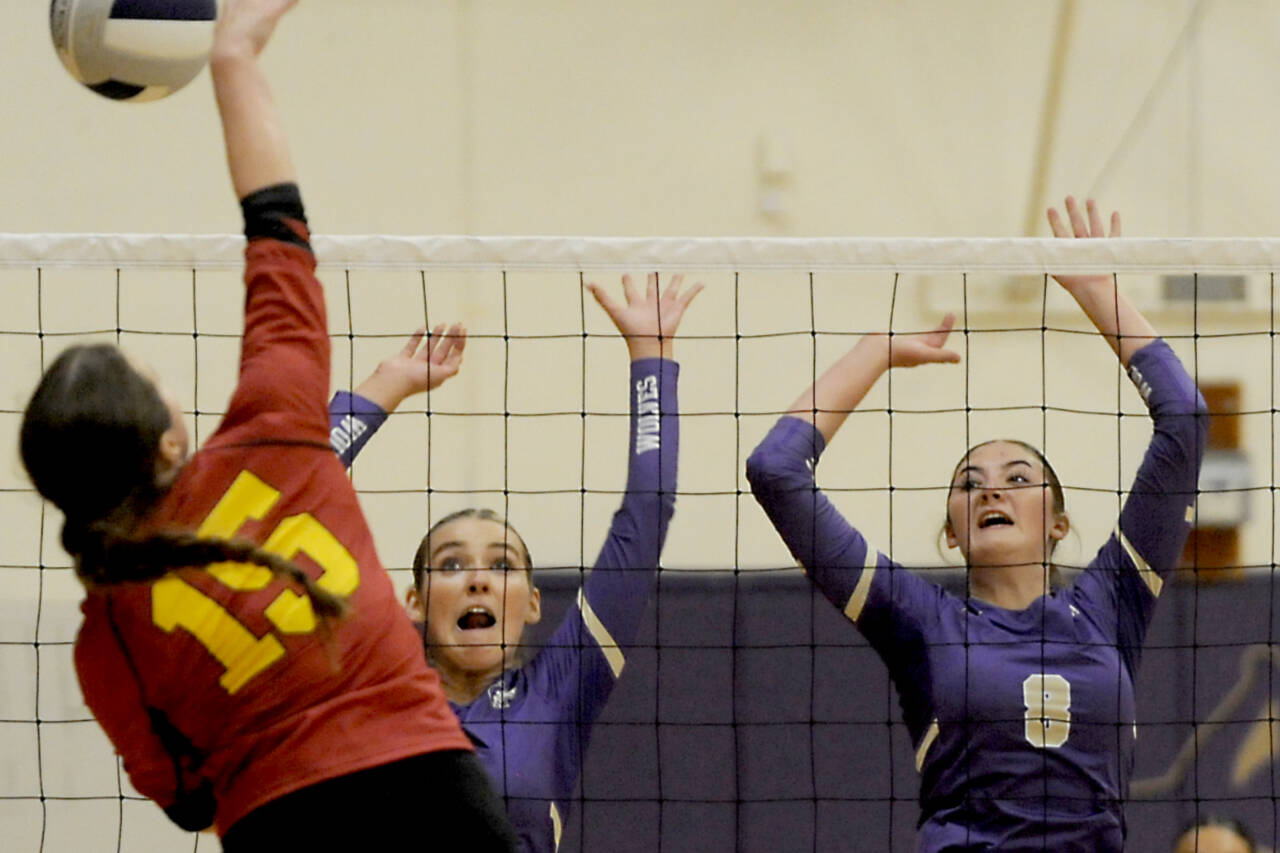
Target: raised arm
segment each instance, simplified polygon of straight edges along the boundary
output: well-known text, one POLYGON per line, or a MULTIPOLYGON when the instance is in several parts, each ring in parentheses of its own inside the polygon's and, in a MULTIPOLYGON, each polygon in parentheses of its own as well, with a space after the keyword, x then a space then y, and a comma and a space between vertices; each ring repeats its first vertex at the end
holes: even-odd
POLYGON ((317 279, 305 212, 279 115, 258 59, 281 17, 296 4, 296 0, 227 0, 220 12, 211 58, 215 95, 223 127, 230 177, 244 217, 246 302, 239 382, 219 429, 223 433, 267 411, 290 415, 289 426, 276 422, 298 441, 321 442, 327 434, 325 404, 329 389, 330 348, 323 290, 317 279))
POLYGON ((960 361, 958 354, 944 347, 954 323, 954 315, 947 314, 935 329, 911 334, 873 334, 864 336, 799 396, 747 460, 746 473, 754 495, 798 562, 814 571, 812 576, 837 606, 844 607, 859 573, 843 571, 826 578, 827 569, 874 568, 875 552, 818 489, 813 476, 819 457, 851 412, 858 406, 881 375, 891 368, 960 361))
MULTIPOLYGON (((1071 294, 1119 358, 1149 410, 1153 423, 1152 437, 1114 530, 1076 585, 1077 594, 1089 597, 1095 613, 1113 613, 1118 645, 1132 672, 1136 670, 1143 638, 1165 579, 1176 567, 1189 530, 1190 513, 1196 497, 1199 470, 1207 439, 1207 407, 1195 384, 1174 353, 1140 312, 1118 291, 1114 276, 1058 276, 1054 278, 1071 294)), ((1088 199, 1083 213, 1074 197, 1065 198, 1066 222, 1056 208, 1047 212, 1055 236, 1081 238, 1120 237, 1120 214, 1112 212, 1109 229, 1105 229, 1095 201, 1088 199)))
POLYGON ((257 60, 282 15, 295 5, 298 0, 224 0, 216 29, 210 62, 216 97, 221 118, 232 185, 239 200, 267 187, 297 181, 280 117, 266 79, 257 60))
MULTIPOLYGON (((859 628, 886 663, 906 696, 916 689, 906 673, 918 654, 943 594, 940 588, 896 565, 845 518, 816 484, 815 469, 830 439, 887 369, 959 361, 959 355, 943 348, 955 319, 948 314, 938 326, 927 332, 903 335, 866 335, 797 398, 746 460, 746 474, 753 494, 790 551, 825 597, 859 628)), ((927 721, 914 716, 907 720, 914 739, 920 738, 927 721)), ((926 707, 922 701, 911 706, 926 707)))
POLYGON ((850 414, 865 397, 880 376, 892 367, 911 367, 931 363, 951 363, 960 361, 960 355, 943 347, 954 324, 954 315, 948 313, 937 327, 928 332, 904 335, 892 334, 866 335, 793 402, 786 413, 812 423, 828 444, 850 414))
MULTIPOLYGON (((589 290, 611 318, 626 341, 631 362, 628 389, 630 400, 630 433, 627 446, 628 475, 623 502, 615 514, 596 561, 577 600, 537 657, 539 677, 548 680, 550 692, 558 696, 563 719, 575 721, 584 735, 599 714, 625 664, 651 594, 668 525, 674 511, 678 448, 677 365, 672 361, 674 336, 684 312, 703 285, 698 284, 681 293, 682 276, 673 276, 668 287, 659 295, 657 276, 651 275, 643 294, 635 288, 630 275, 623 278, 624 303, 614 299, 597 284, 588 284, 589 290)), ((563 780, 571 786, 576 778, 577 768, 563 780)))
POLYGON ((371 375, 355 388, 355 393, 374 403, 387 413, 394 411, 404 399, 415 394, 433 390, 457 374, 461 366, 466 340, 466 329, 460 324, 455 323, 446 330, 444 323, 434 327, 428 336, 424 328, 415 331, 400 350, 381 362, 371 375))
MULTIPOLYGON (((1188 530, 1187 513, 1195 498, 1199 468, 1206 442, 1204 400, 1180 361, 1140 312, 1117 289, 1114 276, 1058 276, 1054 278, 1072 295, 1122 362, 1150 411, 1153 421, 1153 437, 1122 515, 1118 536, 1152 593, 1159 593, 1160 576, 1174 569, 1188 530)), ((1105 231, 1096 203, 1088 198, 1084 212, 1072 196, 1064 200, 1069 226, 1055 208, 1048 211, 1049 222, 1056 236, 1082 239, 1121 235, 1120 214, 1112 212, 1109 230, 1105 231)))
POLYGON ((604 632, 597 639, 615 667, 614 676, 621 669, 622 649, 633 641, 650 592, 671 517, 674 513, 679 435, 677 392, 678 366, 674 362, 674 337, 686 309, 703 287, 699 282, 681 292, 683 275, 674 275, 660 294, 658 277, 651 274, 641 295, 630 276, 622 276, 623 302, 616 301, 604 288, 592 282, 586 286, 624 337, 631 363, 629 391, 631 416, 628 446, 628 478, 622 503, 616 513, 584 590, 583 619, 596 635, 591 619, 597 619, 604 632))
POLYGON ((1076 593, 1090 601, 1087 608, 1104 626, 1115 625, 1117 644, 1131 672, 1136 672, 1145 632, 1165 581, 1177 565, 1190 528, 1200 468, 1207 441, 1207 408, 1194 383, 1170 347, 1159 338, 1134 352, 1127 371, 1148 407, 1153 423, 1151 439, 1122 509, 1115 529, 1075 584, 1076 593))
POLYGON ((428 336, 424 328, 415 331, 401 349, 382 361, 371 375, 352 392, 338 391, 329 404, 330 444, 348 467, 388 416, 409 396, 434 389, 458 373, 461 366, 466 339, 466 329, 457 323, 446 329, 443 324, 436 326, 428 336))
MULTIPOLYGON (((1127 369, 1134 353, 1156 338, 1158 334, 1146 319, 1117 288, 1115 276, 1055 275, 1055 279, 1076 301, 1127 369)), ((1065 199, 1066 221, 1055 207, 1048 210, 1048 219, 1055 236, 1082 238, 1121 237, 1121 223, 1118 211, 1111 214, 1109 230, 1105 229, 1095 201, 1088 198, 1085 211, 1081 211, 1076 200, 1070 196, 1065 199)))

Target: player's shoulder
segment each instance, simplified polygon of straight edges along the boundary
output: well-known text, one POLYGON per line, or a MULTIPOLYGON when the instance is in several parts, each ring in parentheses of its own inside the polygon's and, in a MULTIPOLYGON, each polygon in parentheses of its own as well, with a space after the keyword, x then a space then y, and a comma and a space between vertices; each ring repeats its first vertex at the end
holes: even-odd
POLYGON ((869 555, 875 562, 875 576, 873 581, 884 587, 886 594, 895 599, 908 599, 916 604, 963 617, 967 610, 969 601, 965 588, 965 581, 947 568, 941 569, 909 567, 895 561, 868 543, 869 555))

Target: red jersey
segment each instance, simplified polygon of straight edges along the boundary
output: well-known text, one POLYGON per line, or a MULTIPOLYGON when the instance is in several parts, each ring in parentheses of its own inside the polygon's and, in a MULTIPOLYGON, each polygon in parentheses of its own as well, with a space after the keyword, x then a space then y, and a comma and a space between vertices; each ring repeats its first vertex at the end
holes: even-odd
MULTIPOLYGON (((314 277, 314 258, 305 247, 274 239, 255 239, 246 250, 246 318, 238 385, 219 429, 189 462, 148 522, 150 529, 196 530, 200 535, 245 538, 296 563, 328 590, 348 597, 351 614, 330 626, 318 625, 306 595, 257 566, 230 563, 175 572, 151 583, 99 587, 88 592, 75 649, 76 668, 86 702, 115 746, 136 789, 167 809, 202 783, 211 786, 216 803, 215 825, 220 835, 246 814, 273 799, 321 781, 426 752, 471 747, 422 653, 420 640, 396 597, 342 465, 330 447, 327 408, 330 352, 322 288, 314 277)), ((290 222, 305 238, 305 225, 290 222)))

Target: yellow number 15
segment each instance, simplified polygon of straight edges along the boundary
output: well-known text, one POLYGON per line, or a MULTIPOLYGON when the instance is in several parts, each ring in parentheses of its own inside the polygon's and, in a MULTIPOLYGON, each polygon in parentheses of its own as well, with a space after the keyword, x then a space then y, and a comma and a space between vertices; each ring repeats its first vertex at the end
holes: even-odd
MULTIPOLYGON (((285 654, 281 641, 271 632, 259 638, 212 598, 172 574, 154 583, 152 591, 152 622, 169 634, 180 627, 196 638, 226 669, 219 682, 231 695, 285 654)), ((350 595, 360 583, 357 562, 333 534, 307 512, 283 518, 261 547, 288 560, 303 552, 324 570, 317 585, 340 596, 350 595)), ((280 493, 246 469, 240 473, 196 532, 201 537, 231 538, 245 522, 262 519, 280 498, 280 493)), ((305 634, 316 630, 316 620, 308 597, 285 588, 263 612, 281 634, 305 634)), ((208 572, 229 589, 252 592, 263 588, 276 577, 265 567, 239 563, 221 563, 209 567, 208 572)))

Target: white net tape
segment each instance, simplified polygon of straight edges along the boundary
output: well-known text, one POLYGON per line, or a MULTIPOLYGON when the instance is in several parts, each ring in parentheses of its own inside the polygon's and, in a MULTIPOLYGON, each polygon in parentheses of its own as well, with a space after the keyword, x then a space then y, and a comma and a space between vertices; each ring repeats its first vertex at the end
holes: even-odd
MULTIPOLYGON (((1262 841, 1274 844, 1278 810, 1266 766, 1274 773, 1270 676, 1235 690, 1211 680, 1275 641, 1266 606, 1276 554, 1276 284, 1280 239, 1014 239, 421 237, 316 235, 313 244, 328 294, 335 388, 353 387, 418 324, 464 320, 472 334, 462 374, 431 397, 406 401, 360 458, 353 474, 382 556, 400 586, 424 523, 462 505, 490 506, 513 518, 543 568, 591 565, 625 479, 625 355, 610 323, 583 292, 584 279, 616 287, 616 272, 686 272, 708 284, 680 328, 681 434, 680 495, 664 558, 666 568, 730 572, 733 598, 745 571, 790 569, 792 560, 746 489, 742 463, 784 406, 862 332, 929 328, 947 310, 959 315, 951 341, 963 364, 897 372, 876 387, 824 458, 821 483, 885 552, 909 565, 937 565, 944 482, 964 447, 988 437, 1018 437, 1044 448, 1065 483, 1073 529, 1063 563, 1084 563, 1109 532, 1151 432, 1141 402, 1079 310, 1048 276, 1053 273, 1111 273, 1168 339, 1197 382, 1234 386, 1238 391, 1236 466, 1203 507, 1239 524, 1236 564, 1255 590, 1223 642, 1171 603, 1157 617, 1181 622, 1144 664, 1159 682, 1139 682, 1140 723, 1157 718, 1140 741, 1137 789, 1182 767, 1154 799, 1130 806, 1132 846, 1156 850, 1201 797, 1251 815, 1262 841), (1181 742, 1229 694, 1239 719, 1212 729, 1217 751, 1234 758, 1239 783, 1216 778, 1181 742), (1168 711, 1149 697, 1176 689, 1188 671, 1202 683, 1164 698, 1192 695, 1192 708, 1168 711), (1202 644, 1227 656, 1196 668, 1177 656, 1202 644)), ((0 234, 0 353, 0 438, 14 448, 21 408, 48 359, 77 335, 118 342, 154 364, 204 439, 214 427, 234 382, 244 241, 238 235, 0 234)), ((70 656, 81 591, 57 542, 58 520, 42 511, 12 452, 0 472, 0 665, 9 685, 0 698, 0 847, 13 851, 217 849, 213 839, 185 836, 133 792, 79 696, 70 656)), ((608 837, 608 811, 650 796, 600 793, 599 779, 648 779, 611 764, 586 781, 566 850, 593 836, 599 849, 658 850, 658 823, 678 850, 691 846, 679 833, 685 810, 725 808, 740 837, 759 832, 752 815, 780 805, 766 781, 804 791, 789 817, 815 840, 788 846, 821 849, 855 822, 870 848, 912 850, 914 764, 883 667, 862 645, 863 680, 887 697, 872 719, 853 721, 843 745, 874 730, 876 756, 906 755, 848 781, 824 782, 816 734, 806 734, 793 761, 761 781, 742 752, 751 732, 733 718, 722 741, 703 718, 711 706, 759 707, 756 684, 731 684, 709 705, 700 682, 663 701, 655 755, 679 754, 664 738, 691 731, 707 749, 729 742, 740 752, 703 762, 712 790, 737 792, 726 801, 701 791, 681 800, 678 770, 655 795, 653 811, 627 815, 629 838, 608 837)), ((623 718, 652 703, 657 680, 637 663, 623 718)), ((783 626, 767 626, 762 644, 737 649, 737 623, 724 630, 731 654, 769 655, 783 626)), ((655 653, 702 673, 702 649, 678 645, 655 653)), ((592 748, 604 756, 624 735, 602 732, 592 748)), ((731 835, 697 841, 707 850, 734 850, 731 835)), ((839 620, 817 601, 812 618, 839 620)), ((835 642, 861 644, 850 628, 835 642)))
MULTIPOLYGON (((1047 238, 719 238, 651 237, 622 238, 315 235, 312 242, 320 265, 364 269, 428 266, 447 269, 718 270, 847 270, 913 272, 1085 273, 1136 272, 1219 273, 1270 272, 1280 267, 1280 239, 1128 238, 1072 241, 1047 238)), ((0 266, 99 266, 117 264, 145 267, 228 268, 240 265, 244 241, 238 235, 0 234, 0 266)))

